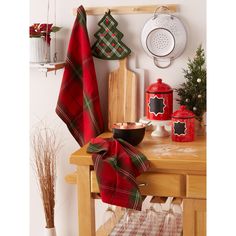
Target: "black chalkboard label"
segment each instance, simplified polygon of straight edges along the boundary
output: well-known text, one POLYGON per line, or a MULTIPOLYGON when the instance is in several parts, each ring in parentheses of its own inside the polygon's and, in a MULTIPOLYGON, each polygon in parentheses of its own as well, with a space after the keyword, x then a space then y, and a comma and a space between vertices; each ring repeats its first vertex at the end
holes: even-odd
POLYGON ((155 96, 156 97, 150 97, 149 102, 149 111, 157 116, 159 114, 163 114, 164 112, 164 107, 166 106, 164 102, 164 98, 159 98, 155 96))
POLYGON ((186 135, 186 129, 187 131, 186 124, 185 122, 174 122, 174 134, 179 136, 180 135, 186 135))

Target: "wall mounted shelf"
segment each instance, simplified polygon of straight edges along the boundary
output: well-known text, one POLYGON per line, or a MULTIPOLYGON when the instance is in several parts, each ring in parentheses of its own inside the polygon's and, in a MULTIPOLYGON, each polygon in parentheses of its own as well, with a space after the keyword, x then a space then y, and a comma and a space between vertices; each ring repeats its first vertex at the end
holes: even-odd
POLYGON ((65 62, 58 62, 54 63, 50 62, 51 63, 30 63, 30 68, 36 68, 40 71, 42 72, 46 72, 46 73, 51 71, 55 71, 55 72, 60 69, 64 68, 65 64, 65 62))
MULTIPOLYGON (((178 8, 178 5, 176 4, 166 4, 164 5, 145 5, 125 6, 121 6, 101 7, 87 7, 85 8, 87 15, 102 15, 109 10, 115 15, 116 14, 146 14, 153 13, 159 8, 163 7, 168 8, 169 11, 172 12, 176 12, 178 8)), ((76 15, 77 13, 77 8, 74 8, 73 10, 73 14, 76 15)))

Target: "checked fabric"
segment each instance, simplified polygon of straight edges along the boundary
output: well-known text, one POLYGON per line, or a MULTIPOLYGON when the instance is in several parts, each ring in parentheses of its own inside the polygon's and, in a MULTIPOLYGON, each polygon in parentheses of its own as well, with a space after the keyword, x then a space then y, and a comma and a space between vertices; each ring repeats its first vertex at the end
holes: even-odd
POLYGON ((128 225, 125 228, 124 225, 127 220, 124 215, 120 220, 114 227, 112 231, 109 235, 110 236, 181 236, 182 234, 183 223, 182 222, 182 213, 174 213, 175 215, 175 220, 174 222, 168 221, 168 218, 165 219, 167 213, 163 211, 164 212, 157 212, 154 219, 151 220, 148 211, 150 210, 146 210, 146 211, 135 212, 131 214, 128 225), (165 228, 164 226, 165 222, 166 224, 165 228))
POLYGON ((92 158, 97 178, 100 191, 101 198, 103 202, 114 205, 137 210, 141 210, 142 204, 142 197, 139 190, 138 186, 136 182, 136 177, 142 173, 148 170, 149 166, 149 161, 142 153, 137 150, 131 145, 124 140, 120 139, 109 138, 105 139, 98 137, 99 138, 92 139, 87 149, 87 152, 92 153, 92 158))
POLYGON ((97 40, 92 47, 92 51, 93 55, 94 56, 101 59, 110 60, 117 60, 122 59, 128 56, 131 52, 131 51, 121 40, 123 36, 123 34, 118 30, 117 29, 118 24, 115 19, 111 16, 110 11, 106 12, 102 19, 99 21, 98 25, 100 26, 100 30, 95 33, 94 36, 95 36, 97 40))
POLYGON ((64 121, 73 136, 79 144, 81 146, 90 141, 91 137, 95 137, 104 131, 103 117, 101 112, 99 95, 96 76, 93 59, 86 26, 86 14, 82 5, 77 10, 77 14, 72 31, 68 49, 65 68, 56 108, 56 112, 60 118, 64 121))

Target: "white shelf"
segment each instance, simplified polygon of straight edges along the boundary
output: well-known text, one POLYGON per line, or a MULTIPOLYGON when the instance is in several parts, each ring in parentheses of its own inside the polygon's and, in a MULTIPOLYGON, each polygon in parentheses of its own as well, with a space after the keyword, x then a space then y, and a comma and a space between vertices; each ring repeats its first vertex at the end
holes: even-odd
POLYGON ((54 62, 44 63, 32 63, 31 61, 30 66, 30 68, 35 68, 42 72, 47 72, 54 71, 64 68, 65 64, 65 62, 60 62, 52 63, 54 62))

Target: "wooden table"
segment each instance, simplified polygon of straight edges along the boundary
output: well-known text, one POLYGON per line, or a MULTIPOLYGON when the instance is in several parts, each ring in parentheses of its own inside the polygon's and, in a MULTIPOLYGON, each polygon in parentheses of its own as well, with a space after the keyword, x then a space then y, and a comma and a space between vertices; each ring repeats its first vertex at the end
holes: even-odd
MULTIPOLYGON (((179 143, 171 141, 170 137, 160 138, 155 138, 151 137, 150 132, 146 132, 144 140, 137 147, 142 153, 146 155, 150 162, 151 166, 150 170, 137 178, 137 183, 144 183, 140 189, 142 195, 163 196, 170 196, 183 198, 183 236, 206 236, 206 138, 203 136, 198 136, 194 142, 179 143)), ((91 155, 86 152, 87 145, 70 155, 70 163, 77 166, 77 172, 66 176, 66 182, 77 184, 78 196, 79 236, 92 236, 96 235, 95 230, 94 193, 99 193, 99 190, 93 166, 91 155)), ((112 133, 103 133, 100 137, 111 137, 112 133)))

